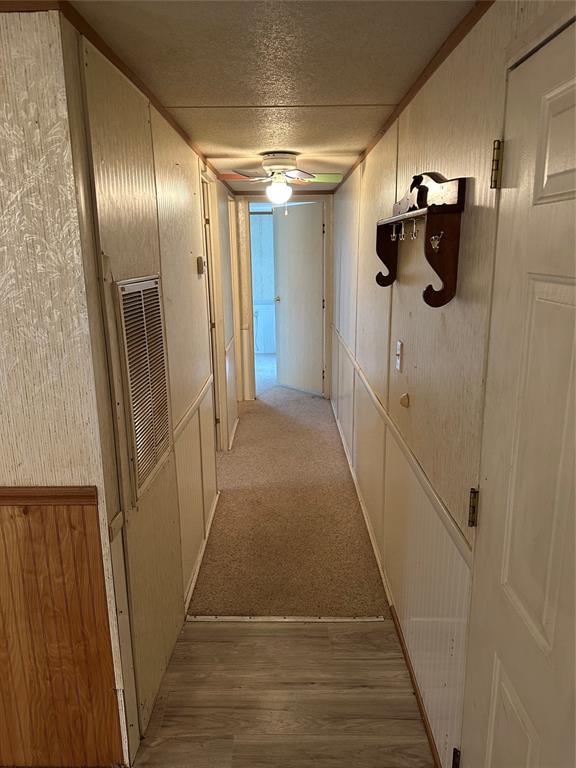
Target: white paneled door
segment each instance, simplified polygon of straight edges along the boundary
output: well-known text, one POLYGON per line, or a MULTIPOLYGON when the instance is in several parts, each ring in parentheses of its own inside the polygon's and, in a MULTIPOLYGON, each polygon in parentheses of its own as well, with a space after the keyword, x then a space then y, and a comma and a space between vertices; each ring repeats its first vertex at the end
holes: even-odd
POLYGON ((462 748, 463 768, 568 768, 575 765, 575 594, 574 587, 575 499, 574 495, 575 393, 574 373, 576 302, 575 237, 576 195, 574 25, 570 26, 510 72, 505 127, 504 175, 501 194, 481 473, 479 524, 475 557, 462 748))
POLYGON ((278 384, 316 393, 323 393, 323 205, 320 201, 273 209, 276 293, 276 336, 277 376, 278 384))

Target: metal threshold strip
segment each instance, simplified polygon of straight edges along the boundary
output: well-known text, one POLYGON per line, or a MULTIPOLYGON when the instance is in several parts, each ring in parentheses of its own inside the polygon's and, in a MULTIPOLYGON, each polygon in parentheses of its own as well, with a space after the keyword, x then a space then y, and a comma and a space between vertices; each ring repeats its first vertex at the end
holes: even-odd
POLYGON ((232 622, 275 623, 323 623, 370 622, 379 622, 386 621, 388 618, 383 615, 376 616, 348 617, 297 616, 203 616, 187 615, 186 622, 232 622))

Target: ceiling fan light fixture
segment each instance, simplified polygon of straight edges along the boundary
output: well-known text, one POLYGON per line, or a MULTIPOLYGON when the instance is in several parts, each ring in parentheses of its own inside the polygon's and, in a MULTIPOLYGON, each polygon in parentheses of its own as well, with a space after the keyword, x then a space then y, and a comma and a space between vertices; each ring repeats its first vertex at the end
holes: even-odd
POLYGON ((270 185, 266 187, 266 194, 269 200, 274 204, 278 204, 278 205, 286 203, 292 195, 292 188, 286 181, 284 177, 280 176, 281 177, 274 177, 270 185))

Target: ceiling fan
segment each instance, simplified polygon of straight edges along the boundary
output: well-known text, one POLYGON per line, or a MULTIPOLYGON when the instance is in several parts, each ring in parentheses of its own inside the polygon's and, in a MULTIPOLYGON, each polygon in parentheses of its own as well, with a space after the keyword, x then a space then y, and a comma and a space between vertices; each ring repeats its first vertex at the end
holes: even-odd
POLYGON ((342 179, 342 173, 313 173, 297 168, 297 154, 292 152, 271 152, 262 154, 262 170, 242 171, 237 170, 219 175, 220 180, 231 181, 247 180, 253 183, 269 182, 266 193, 271 202, 278 204, 286 203, 292 195, 292 184, 305 185, 310 183, 331 184, 339 183, 342 179))

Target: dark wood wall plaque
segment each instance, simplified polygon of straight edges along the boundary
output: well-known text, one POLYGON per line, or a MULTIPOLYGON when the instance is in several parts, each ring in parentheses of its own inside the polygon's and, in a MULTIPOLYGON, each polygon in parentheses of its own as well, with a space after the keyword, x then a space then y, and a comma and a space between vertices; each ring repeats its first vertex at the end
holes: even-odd
POLYGON ((380 272, 376 275, 376 282, 383 287, 390 286, 397 278, 398 244, 405 239, 417 239, 419 231, 416 227, 416 220, 424 219, 425 257, 442 282, 442 289, 436 290, 429 284, 423 292, 424 301, 431 307, 441 307, 453 298, 456 292, 461 218, 465 203, 466 178, 447 180, 440 173, 430 172, 414 176, 409 190, 403 198, 394 204, 392 217, 377 222, 376 253, 387 270, 387 275, 380 272))

